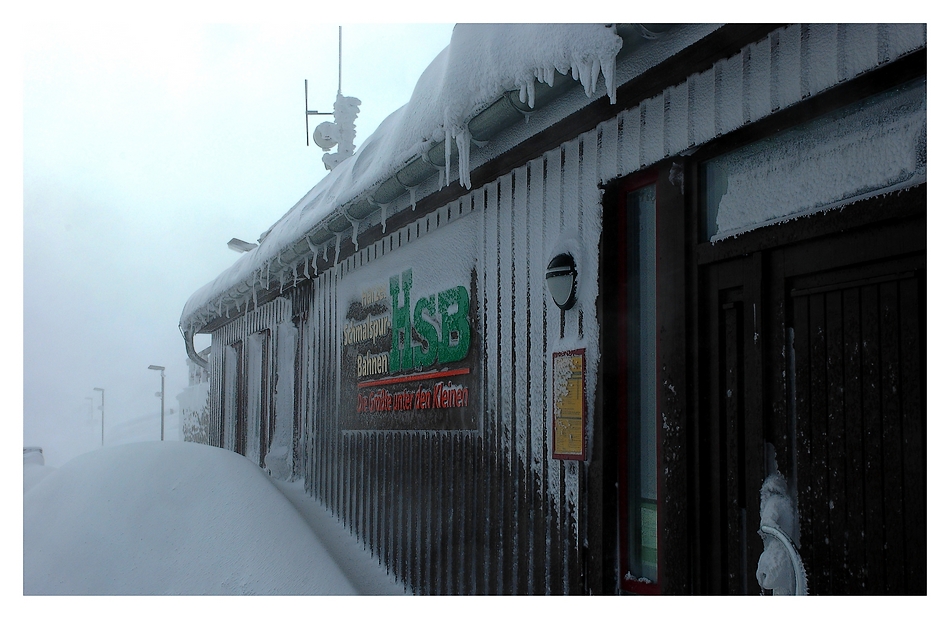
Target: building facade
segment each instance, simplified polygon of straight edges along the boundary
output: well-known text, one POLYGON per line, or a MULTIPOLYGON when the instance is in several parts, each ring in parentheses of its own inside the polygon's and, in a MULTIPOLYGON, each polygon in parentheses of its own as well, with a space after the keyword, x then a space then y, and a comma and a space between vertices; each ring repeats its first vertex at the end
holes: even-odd
MULTIPOLYGON (((458 26, 438 68, 457 69, 477 28, 489 29, 511 67, 522 67, 509 41, 544 37, 569 60, 541 61, 528 82, 496 81, 500 92, 465 108, 452 128, 446 103, 444 141, 425 141, 409 158, 390 148, 412 123, 386 124, 260 238, 260 245, 190 299, 180 321, 190 355, 210 376, 207 443, 240 452, 281 478, 296 476, 415 594, 751 593, 800 589, 814 594, 926 593, 926 27, 912 24, 718 25, 628 24, 594 30, 586 26, 458 26), (195 354, 190 339, 198 332, 213 336, 207 360, 195 354)), ((417 88, 436 83, 428 70, 417 88)))

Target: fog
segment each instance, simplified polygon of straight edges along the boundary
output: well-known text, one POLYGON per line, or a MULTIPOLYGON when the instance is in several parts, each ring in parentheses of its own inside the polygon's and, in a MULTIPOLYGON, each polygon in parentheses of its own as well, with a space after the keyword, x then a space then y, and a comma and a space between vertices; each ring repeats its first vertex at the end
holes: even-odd
MULTIPOLYGON (((70 22, 25 24, 22 34, 23 212, 23 441, 44 448, 47 464, 55 467, 100 444, 102 388, 105 402, 105 444, 160 438, 160 375, 148 365, 165 366, 166 439, 177 438, 177 394, 187 385, 186 352, 176 325, 188 296, 239 258, 226 244, 233 236, 252 242, 326 174, 318 146, 306 146, 303 79, 309 81, 309 109, 331 112, 338 85, 338 24, 303 19, 261 24, 173 25, 140 26, 70 22)), ((389 113, 408 101, 418 76, 450 39, 452 25, 345 24, 342 36, 342 93, 363 101, 357 123, 357 147, 389 113)), ((199 350, 211 342, 206 335, 196 341, 199 350)))

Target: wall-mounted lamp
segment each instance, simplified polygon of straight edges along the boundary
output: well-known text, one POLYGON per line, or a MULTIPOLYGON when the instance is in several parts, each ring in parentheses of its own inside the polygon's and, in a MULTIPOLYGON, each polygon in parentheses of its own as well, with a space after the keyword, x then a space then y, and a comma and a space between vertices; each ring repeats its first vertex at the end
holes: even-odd
POLYGON ((576 304, 576 283, 577 273, 575 261, 571 254, 565 253, 556 256, 548 263, 546 274, 546 283, 549 291, 556 305, 562 310, 569 310, 576 304))

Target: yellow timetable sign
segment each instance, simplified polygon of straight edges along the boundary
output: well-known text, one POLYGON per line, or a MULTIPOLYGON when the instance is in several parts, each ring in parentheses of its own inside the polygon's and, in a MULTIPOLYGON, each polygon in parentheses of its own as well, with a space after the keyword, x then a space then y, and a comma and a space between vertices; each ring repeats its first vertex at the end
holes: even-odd
POLYGON ((575 459, 582 460, 586 458, 586 429, 585 364, 584 349, 553 354, 553 459, 575 459))

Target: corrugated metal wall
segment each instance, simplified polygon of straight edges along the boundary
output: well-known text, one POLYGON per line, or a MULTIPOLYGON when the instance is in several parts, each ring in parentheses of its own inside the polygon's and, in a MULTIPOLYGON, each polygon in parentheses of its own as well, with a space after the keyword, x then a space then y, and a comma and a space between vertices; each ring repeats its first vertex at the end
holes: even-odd
MULTIPOLYGON (((797 102, 836 83, 925 44, 925 30, 919 26, 820 26, 788 27, 697 74, 483 187, 365 248, 313 281, 312 306, 299 313, 298 406, 303 406, 303 467, 308 491, 327 505, 412 592, 427 594, 486 593, 586 593, 584 573, 586 463, 551 459, 551 356, 556 351, 586 347, 588 411, 594 412, 600 333, 596 314, 598 245, 602 215, 599 183, 628 174, 797 102), (426 235, 463 217, 477 219, 477 303, 481 341, 483 419, 480 431, 342 431, 339 424, 340 306, 336 293, 342 278, 359 278, 361 267, 396 253, 406 244, 437 242, 426 235), (544 286, 544 266, 555 252, 570 249, 579 262, 579 306, 563 315, 553 304, 544 286)), ((212 435, 222 447, 233 448, 233 421, 225 420, 225 348, 259 329, 289 318, 289 303, 274 302, 215 332, 212 351, 212 435)))
POLYGON ((308 489, 325 502, 412 591, 420 593, 576 593, 584 591, 581 572, 583 463, 550 459, 551 354, 557 350, 588 348, 588 409, 593 408, 599 340, 595 312, 600 205, 596 168, 583 164, 582 152, 596 153, 596 135, 592 132, 364 249, 315 281, 313 313, 306 326, 309 407, 308 489), (340 279, 360 276, 359 267, 390 255, 409 243, 439 243, 427 235, 463 217, 477 219, 476 293, 477 318, 483 349, 474 353, 482 358, 482 431, 340 431, 337 409, 341 317, 336 292, 340 279), (544 286, 544 271, 553 251, 569 247, 576 253, 583 279, 579 309, 563 314, 553 304, 544 286))
MULTIPOLYGON (((236 451, 235 436, 236 420, 234 416, 239 407, 246 411, 257 411, 256 427, 260 427, 260 413, 270 414, 269 407, 274 405, 271 390, 276 382, 276 368, 274 362, 277 358, 277 324, 291 320, 291 302, 285 298, 278 298, 246 313, 213 333, 210 360, 211 425, 209 434, 210 444, 236 451), (254 360, 261 365, 261 371, 249 372, 258 377, 257 384, 249 384, 238 390, 238 377, 248 377, 249 354, 235 354, 233 345, 240 343, 241 352, 247 353, 249 338, 270 330, 270 336, 259 338, 261 345, 253 347, 257 352, 254 360), (261 389, 266 382, 268 393, 262 394, 261 389), (262 373, 267 379, 260 381, 262 373), (248 407, 249 402, 256 404, 248 407)), ((256 450, 251 449, 255 456, 259 455, 256 450)))

